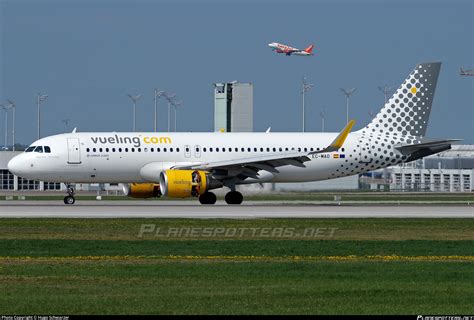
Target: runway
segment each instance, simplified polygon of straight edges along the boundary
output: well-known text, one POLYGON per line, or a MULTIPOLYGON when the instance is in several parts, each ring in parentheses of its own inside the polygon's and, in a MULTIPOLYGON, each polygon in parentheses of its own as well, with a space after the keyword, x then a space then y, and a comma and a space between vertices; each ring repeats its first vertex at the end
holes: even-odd
POLYGON ((13 202, 1 201, 0 206, 0 218, 197 218, 201 219, 220 218, 241 219, 264 218, 474 218, 474 207, 470 205, 446 206, 438 205, 434 206, 426 205, 348 205, 303 203, 273 202, 247 202, 243 205, 237 206, 230 206, 219 202, 215 205, 203 206, 190 201, 166 201, 161 202, 153 201, 78 201, 75 205, 67 206, 57 201, 31 201, 13 202))

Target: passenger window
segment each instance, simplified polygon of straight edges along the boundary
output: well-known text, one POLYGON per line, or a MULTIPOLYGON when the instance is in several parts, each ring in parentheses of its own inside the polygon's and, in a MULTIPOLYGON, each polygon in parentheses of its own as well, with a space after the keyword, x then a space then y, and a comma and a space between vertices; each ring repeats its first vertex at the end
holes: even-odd
POLYGON ((232 152, 232 148, 229 148, 229 152, 232 152))
POLYGON ((159 148, 157 148, 156 151, 159 152, 162 150, 159 148))
POLYGON ((178 148, 176 148, 176 152, 180 152, 180 149, 178 148))
POLYGON ((103 149, 101 148, 99 148, 99 152, 102 153, 103 149))
POLYGON ((238 148, 233 149, 236 151, 234 152, 238 152, 238 148))
POLYGON ((247 151, 250 152, 251 152, 251 148, 247 148, 247 151))
POLYGON ((114 148, 112 148, 112 152, 115 153, 116 151, 116 149, 114 148))
POLYGON ((93 152, 95 153, 96 152, 96 148, 93 148, 93 152))
POLYGON ((219 148, 216 148, 216 152, 219 152, 219 148))
POLYGON ((289 151, 289 148, 287 147, 286 146, 285 151, 289 151))
POLYGON ((304 151, 307 152, 307 148, 305 146, 304 151))
POLYGON ((131 148, 131 152, 135 152, 135 148, 131 148))
POLYGON ((154 152, 154 148, 150 148, 150 152, 154 152))
POLYGON ((301 147, 299 147, 298 150, 298 152, 301 152, 301 147))
POLYGON ((109 152, 109 148, 104 149, 107 151, 105 152, 109 152))
POLYGON ((257 152, 258 149, 255 147, 254 148, 254 152, 257 152))
POLYGON ((280 153, 282 150, 281 146, 279 149, 280 153))
POLYGON ((167 148, 163 148, 163 152, 167 152, 167 148))
POLYGON ((225 152, 225 148, 222 148, 222 152, 225 152))
POLYGON ((140 152, 141 152, 141 148, 137 148, 137 151, 140 152))
POLYGON ((314 151, 314 148, 311 147, 310 150, 311 152, 314 151))
POLYGON ((37 146, 34 151, 34 152, 43 153, 43 149, 42 146, 37 146))
POLYGON ((29 147, 24 151, 27 152, 31 152, 37 147, 35 146, 31 146, 29 147))
POLYGON ((86 148, 86 152, 89 153, 90 152, 90 148, 86 148))
POLYGON ((213 152, 213 148, 212 147, 208 149, 210 150, 208 151, 213 152))
POLYGON ((122 148, 119 148, 118 151, 121 152, 122 152, 122 148))
POLYGON ((270 148, 266 147, 268 148, 266 148, 267 152, 270 152, 270 148))
POLYGON ((275 151, 276 153, 276 148, 275 147, 272 149, 274 153, 275 151))
POLYGON ((128 148, 123 149, 126 151, 124 152, 128 152, 128 148))
POLYGON ((245 150, 245 148, 241 148, 241 152, 244 152, 245 150))
MULTIPOLYGON (((173 152, 173 148, 170 148, 170 152, 173 152)), ((199 151, 198 149, 197 151, 199 151)))
POLYGON ((264 150, 264 148, 261 147, 260 150, 262 153, 264 150))
POLYGON ((344 150, 346 149, 342 148, 342 152, 346 151, 344 150))
POLYGON ((203 149, 203 152, 207 152, 207 148, 205 146, 203 149))

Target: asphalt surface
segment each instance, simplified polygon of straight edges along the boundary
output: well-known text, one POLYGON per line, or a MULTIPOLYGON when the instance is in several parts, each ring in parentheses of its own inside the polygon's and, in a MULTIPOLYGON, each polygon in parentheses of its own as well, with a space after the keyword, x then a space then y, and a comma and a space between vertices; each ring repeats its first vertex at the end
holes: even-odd
POLYGON ((246 202, 242 205, 227 205, 223 202, 219 202, 215 205, 200 205, 193 201, 166 201, 160 202, 152 201, 79 201, 72 205, 65 205, 60 201, 0 201, 0 218, 32 217, 37 218, 51 217, 72 218, 209 218, 230 218, 234 219, 251 218, 474 218, 474 206, 465 204, 452 206, 418 204, 414 205, 394 204, 387 205, 373 204, 320 204, 300 202, 246 202))

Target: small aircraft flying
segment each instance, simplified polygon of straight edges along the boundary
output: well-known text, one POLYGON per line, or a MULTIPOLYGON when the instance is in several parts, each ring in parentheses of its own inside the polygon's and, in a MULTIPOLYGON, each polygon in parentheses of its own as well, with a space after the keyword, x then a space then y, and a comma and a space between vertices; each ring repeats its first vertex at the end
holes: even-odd
POLYGON ((267 45, 272 48, 272 50, 277 52, 278 53, 284 53, 288 56, 293 55, 305 56, 309 56, 313 55, 312 51, 314 47, 314 45, 310 45, 305 49, 304 50, 292 47, 282 44, 275 42, 271 43, 267 45))

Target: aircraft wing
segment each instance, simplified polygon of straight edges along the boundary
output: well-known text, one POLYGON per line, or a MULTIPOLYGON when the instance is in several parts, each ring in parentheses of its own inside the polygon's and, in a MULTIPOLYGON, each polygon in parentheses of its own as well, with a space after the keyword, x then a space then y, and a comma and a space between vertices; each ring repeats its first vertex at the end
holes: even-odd
POLYGON ((258 179, 258 171, 263 170, 273 173, 279 173, 278 167, 287 165, 291 165, 299 167, 305 167, 304 161, 310 161, 310 156, 317 153, 323 153, 336 151, 341 148, 354 123, 352 119, 328 147, 321 150, 310 152, 284 152, 276 154, 230 160, 210 162, 206 162, 188 165, 176 165, 172 169, 202 170, 209 171, 218 179, 227 179, 235 177, 241 180, 252 178, 258 179))

